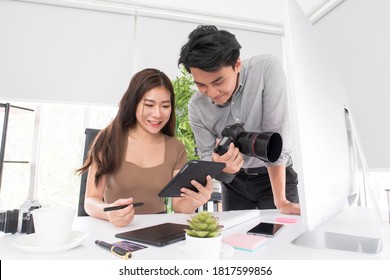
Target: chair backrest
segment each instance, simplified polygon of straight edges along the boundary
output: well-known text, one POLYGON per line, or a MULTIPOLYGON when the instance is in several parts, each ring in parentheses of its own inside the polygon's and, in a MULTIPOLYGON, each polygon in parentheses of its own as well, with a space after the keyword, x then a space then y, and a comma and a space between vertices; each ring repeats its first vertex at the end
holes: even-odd
MULTIPOLYGON (((78 213, 78 216, 87 216, 89 215, 85 212, 84 205, 86 187, 86 183, 88 174, 88 172, 82 173, 81 180, 79 197, 78 213)), ((96 136, 100 131, 101 130, 97 129, 86 128, 85 131, 85 141, 84 148, 83 163, 87 157, 88 151, 96 136)))

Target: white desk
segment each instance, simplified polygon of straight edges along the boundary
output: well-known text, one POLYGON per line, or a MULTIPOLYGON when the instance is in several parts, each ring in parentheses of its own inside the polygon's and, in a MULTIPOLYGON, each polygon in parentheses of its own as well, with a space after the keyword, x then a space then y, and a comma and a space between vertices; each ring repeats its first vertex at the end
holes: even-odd
MULTIPOLYGON (((118 228, 105 221, 89 217, 77 217, 73 227, 74 230, 82 230, 89 233, 89 237, 79 246, 70 250, 56 253, 30 253, 24 252, 13 246, 12 241, 20 236, 19 234, 11 235, 7 234, 0 237, 0 259, 5 260, 20 259, 24 260, 33 259, 58 259, 73 260, 78 259, 91 260, 118 259, 118 257, 98 246, 93 242, 97 239, 109 242, 115 242, 120 240, 113 236, 117 233, 161 223, 164 222, 171 222, 184 223, 188 219, 189 215, 179 214, 161 214, 157 215, 140 215, 136 216, 132 224, 123 228, 118 228)), ((384 224, 382 230, 384 234, 384 245, 382 251, 378 254, 366 254, 327 249, 316 249, 299 246, 293 244, 290 242, 302 233, 303 229, 300 223, 294 224, 287 224, 282 232, 273 239, 267 240, 266 244, 254 252, 248 252, 237 250, 235 252, 233 258, 222 257, 222 259, 239 259, 243 260, 250 259, 279 260, 296 259, 296 260, 317 259, 321 260, 354 259, 366 260, 383 259, 390 260, 390 224, 384 224)), ((180 247, 185 244, 185 240, 162 247, 156 247, 150 246, 146 249, 134 252, 132 259, 145 260, 185 260, 187 257, 180 247)), ((259 217, 230 228, 223 231, 223 237, 228 236, 234 233, 244 233, 249 229, 261 221, 274 222, 276 217, 284 216, 273 210, 262 211, 259 217)))

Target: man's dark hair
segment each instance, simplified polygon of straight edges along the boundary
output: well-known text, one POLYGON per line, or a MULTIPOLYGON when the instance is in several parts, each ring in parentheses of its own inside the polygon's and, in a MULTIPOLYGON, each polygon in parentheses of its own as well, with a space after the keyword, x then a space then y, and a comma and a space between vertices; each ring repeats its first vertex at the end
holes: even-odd
POLYGON ((241 45, 237 41, 235 36, 229 32, 224 30, 218 30, 214 25, 200 25, 189 34, 187 43, 182 46, 178 63, 178 65, 183 65, 188 72, 190 72, 190 68, 198 68, 204 71, 211 72, 215 71, 224 66, 231 66, 234 68, 238 58, 239 58, 241 45))

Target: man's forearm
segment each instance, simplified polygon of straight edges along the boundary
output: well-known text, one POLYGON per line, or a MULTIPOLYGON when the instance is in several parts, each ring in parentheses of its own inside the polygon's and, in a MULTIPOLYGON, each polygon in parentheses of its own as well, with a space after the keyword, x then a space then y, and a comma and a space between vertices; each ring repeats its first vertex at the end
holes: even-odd
POLYGON ((286 201, 286 175, 285 171, 286 169, 285 165, 280 165, 276 166, 271 166, 267 167, 271 183, 274 199, 275 206, 278 208, 286 201))

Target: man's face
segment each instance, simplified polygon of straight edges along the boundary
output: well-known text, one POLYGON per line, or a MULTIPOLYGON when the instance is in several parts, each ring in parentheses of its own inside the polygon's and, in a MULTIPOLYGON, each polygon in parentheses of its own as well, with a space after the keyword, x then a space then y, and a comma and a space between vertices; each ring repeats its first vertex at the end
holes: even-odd
POLYGON ((199 91, 203 94, 209 97, 215 104, 222 105, 226 103, 232 96, 237 87, 238 75, 240 71, 241 63, 239 58, 233 70, 232 66, 226 66, 222 67, 216 71, 212 72, 207 72, 202 70, 198 68, 190 68, 191 73, 193 77, 195 83, 199 91))

